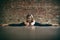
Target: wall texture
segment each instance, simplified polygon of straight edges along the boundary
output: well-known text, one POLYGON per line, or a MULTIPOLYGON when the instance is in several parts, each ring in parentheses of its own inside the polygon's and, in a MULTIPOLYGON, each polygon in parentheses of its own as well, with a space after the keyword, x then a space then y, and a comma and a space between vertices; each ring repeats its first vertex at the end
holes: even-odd
POLYGON ((59 19, 60 11, 60 7, 59 3, 60 5, 60 0, 2 0, 4 1, 0 0, 0 21, 1 25, 3 23, 18 23, 24 21, 26 15, 29 14, 33 14, 36 21, 43 23, 49 23, 56 24, 60 23, 59 19))

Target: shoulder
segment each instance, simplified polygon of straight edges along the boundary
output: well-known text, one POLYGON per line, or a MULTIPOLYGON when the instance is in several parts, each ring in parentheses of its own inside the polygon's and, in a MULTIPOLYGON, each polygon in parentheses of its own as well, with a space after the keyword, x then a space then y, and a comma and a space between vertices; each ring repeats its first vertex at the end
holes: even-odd
POLYGON ((23 22, 18 25, 20 26, 25 26, 24 22, 23 22))
POLYGON ((34 26, 40 26, 40 23, 36 22, 35 22, 34 26))

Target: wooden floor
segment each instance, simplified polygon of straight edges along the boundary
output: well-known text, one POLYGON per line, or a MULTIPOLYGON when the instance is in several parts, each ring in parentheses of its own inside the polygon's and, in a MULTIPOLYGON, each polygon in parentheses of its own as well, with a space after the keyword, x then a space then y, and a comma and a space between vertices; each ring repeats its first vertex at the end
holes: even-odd
POLYGON ((0 40, 59 40, 60 32, 60 28, 58 27, 31 27, 33 28, 27 27, 29 28, 25 27, 0 27, 0 40))

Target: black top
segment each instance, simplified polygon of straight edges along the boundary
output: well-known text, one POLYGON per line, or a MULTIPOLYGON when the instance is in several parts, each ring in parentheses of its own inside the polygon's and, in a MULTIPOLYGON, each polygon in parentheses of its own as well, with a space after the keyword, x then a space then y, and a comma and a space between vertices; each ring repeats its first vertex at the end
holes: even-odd
MULTIPOLYGON (((41 24, 37 22, 35 22, 34 26, 52 26, 52 24, 41 24)), ((23 22, 19 24, 10 24, 7 26, 27 26, 23 23, 25 22, 23 22)))

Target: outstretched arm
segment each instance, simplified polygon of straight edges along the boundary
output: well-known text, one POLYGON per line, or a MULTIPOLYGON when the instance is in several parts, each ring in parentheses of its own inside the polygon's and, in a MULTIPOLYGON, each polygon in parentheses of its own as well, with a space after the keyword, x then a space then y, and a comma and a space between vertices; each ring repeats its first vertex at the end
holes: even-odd
POLYGON ((0 24, 0 26, 25 26, 23 22, 19 24, 0 24))
POLYGON ((42 24, 37 22, 36 21, 35 26, 52 26, 52 24, 42 24))
POLYGON ((20 24, 1 24, 0 26, 18 26, 20 24))
POLYGON ((21 24, 1 24, 0 26, 19 26, 21 24))
POLYGON ((52 24, 40 24, 43 26, 52 26, 52 24))

